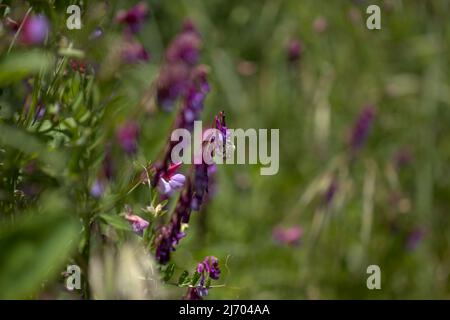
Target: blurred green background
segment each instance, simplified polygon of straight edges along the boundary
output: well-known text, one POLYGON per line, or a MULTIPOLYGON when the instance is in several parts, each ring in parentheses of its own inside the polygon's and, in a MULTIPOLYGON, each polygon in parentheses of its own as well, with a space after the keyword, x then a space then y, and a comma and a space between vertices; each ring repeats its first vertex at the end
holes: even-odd
MULTIPOLYGON (((222 269, 221 286, 210 290, 210 299, 411 299, 450 298, 450 144, 448 124, 450 120, 450 4, 447 0, 335 1, 295 0, 148 1, 151 12, 150 18, 139 35, 139 39, 152 55, 149 65, 122 71, 122 83, 118 88, 107 71, 86 105, 87 109, 106 103, 112 111, 101 122, 105 130, 99 133, 88 132, 94 121, 84 124, 80 119, 80 133, 75 133, 68 152, 71 174, 54 175, 48 186, 57 186, 63 194, 76 193, 70 197, 71 204, 57 202, 58 207, 71 208, 81 215, 96 207, 91 202, 78 206, 85 199, 77 184, 92 182, 99 164, 98 155, 82 153, 86 140, 95 145, 110 133, 113 121, 123 120, 155 78, 166 47, 180 29, 183 20, 190 17, 204 38, 201 63, 209 65, 211 90, 206 100, 203 118, 208 124, 218 111, 225 110, 229 128, 272 128, 280 130, 279 173, 272 176, 260 176, 260 165, 235 165, 219 166, 215 196, 200 213, 193 213, 187 234, 173 256, 177 266, 190 270, 207 255, 218 256, 222 269), (376 114, 372 128, 365 144, 353 159, 349 159, 349 137, 361 111, 368 104, 375 106, 376 114), (286 245, 273 240, 274 227, 301 226, 303 233, 298 245, 286 245), (381 30, 368 30, 366 8, 370 3, 381 6, 381 30), (366 268, 374 264, 381 268, 381 290, 368 290, 366 268), (291 39, 299 39, 303 49, 298 62, 290 63, 286 56, 291 39), (324 205, 326 193, 332 181, 338 186, 330 205, 324 205), (399 154, 407 154, 407 164, 397 166, 399 154), (110 93, 119 93, 105 102, 99 100, 110 93)), ((174 115, 157 114, 144 119, 138 163, 153 162, 165 141, 174 115)), ((108 64, 108 52, 112 51, 114 38, 105 28, 109 42, 94 44, 76 40, 76 44, 100 63, 108 64)), ((65 24, 64 4, 50 11, 54 29, 65 24)), ((112 2, 108 12, 130 7, 135 1, 112 2)), ((142 201, 135 208, 144 207, 147 195, 144 190, 133 199, 142 201)), ((68 234, 73 234, 74 223, 64 225, 68 234)), ((78 95, 73 89, 65 99, 72 100, 78 95)), ((68 36, 83 38, 77 31, 69 31, 68 36)), ((119 173, 120 177, 134 172, 130 169, 119 173)), ((7 169, 13 173, 15 166, 12 160, 7 169)), ((89 1, 88 11, 96 5, 96 1, 89 1)), ((54 230, 58 230, 58 220, 54 219, 54 230)), ((17 271, 15 280, 24 275, 17 271)), ((2 128, 2 133, 15 134, 2 128)))

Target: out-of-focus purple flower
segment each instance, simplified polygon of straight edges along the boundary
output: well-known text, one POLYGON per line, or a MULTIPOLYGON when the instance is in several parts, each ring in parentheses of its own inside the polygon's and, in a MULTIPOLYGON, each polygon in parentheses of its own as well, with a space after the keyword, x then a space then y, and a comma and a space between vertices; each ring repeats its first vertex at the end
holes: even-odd
POLYGON ((42 119, 45 116, 46 110, 45 106, 41 103, 38 103, 37 107, 36 108, 35 116, 33 120, 33 124, 37 121, 42 119))
POLYGON ((401 148, 403 149, 398 150, 394 158, 395 167, 398 169, 404 168, 410 164, 412 160, 412 153, 410 149, 406 148, 401 148))
POLYGON ((206 256, 202 262, 198 264, 197 268, 197 272, 201 274, 206 273, 208 274, 210 278, 215 280, 219 279, 221 271, 220 272, 219 262, 217 258, 213 256, 206 256))
POLYGON ((105 183, 102 179, 96 179, 92 185, 90 191, 91 196, 97 199, 101 197, 103 194, 106 188, 105 183))
POLYGON ((185 64, 181 63, 172 64, 163 66, 160 73, 158 81, 157 94, 157 99, 158 103, 164 111, 171 111, 176 100, 182 95, 186 92, 188 86, 190 70, 185 64))
POLYGON ((290 245, 294 245, 298 244, 300 239, 303 234, 303 229, 299 226, 295 226, 286 228, 278 227, 274 228, 273 233, 273 239, 282 244, 290 245))
POLYGON ((132 228, 134 232, 141 236, 142 236, 145 229, 149 226, 149 222, 137 215, 136 215, 129 212, 125 215, 125 219, 131 223, 132 228))
POLYGON ((120 126, 117 130, 116 135, 117 140, 125 152, 130 155, 135 154, 137 150, 137 142, 140 130, 138 124, 133 121, 128 121, 120 126))
POLYGON ((41 14, 33 15, 26 17, 21 30, 20 39, 22 43, 29 45, 37 45, 42 44, 45 40, 49 32, 50 26, 47 18, 41 14))
POLYGON ((331 204, 335 195, 336 191, 337 191, 338 187, 337 179, 333 177, 324 195, 324 201, 327 206, 331 204))
POLYGON ((89 37, 90 40, 94 40, 99 38, 103 35, 103 31, 102 28, 98 27, 94 29, 91 33, 89 37))
POLYGON ((145 20, 148 18, 149 11, 147 3, 141 1, 133 7, 127 11, 123 10, 119 11, 116 17, 116 20, 118 23, 127 25, 127 31, 133 33, 137 33, 140 29, 145 20))
POLYGON ((303 47, 301 43, 298 39, 291 39, 288 44, 287 53, 287 57, 289 62, 293 63, 299 60, 303 51, 303 47))
POLYGON ((168 169, 167 172, 160 177, 157 187, 161 195, 170 196, 174 192, 181 189, 184 185, 186 178, 183 174, 175 173, 177 169, 181 166, 181 163, 171 165, 168 169))
POLYGON ((169 223, 166 225, 160 228, 159 232, 155 240, 156 252, 155 256, 159 263, 163 264, 167 263, 170 259, 171 252, 175 251, 176 246, 185 235, 185 234, 182 230, 182 225, 189 222, 191 211, 191 206, 190 206, 192 195, 192 188, 189 180, 187 180, 174 212, 169 223))
POLYGON ((124 61, 130 64, 135 64, 139 62, 145 62, 149 61, 150 57, 149 53, 146 50, 141 43, 133 39, 129 38, 130 39, 125 40, 123 44, 122 53, 122 57, 124 61))
MULTIPOLYGON (((202 41, 200 35, 191 21, 185 23, 181 31, 170 44, 165 54, 165 63, 161 70, 158 81, 157 94, 157 100, 160 107, 165 111, 171 111, 176 100, 180 97, 185 97, 184 105, 194 104, 200 106, 206 94, 209 90, 209 85, 206 79, 207 71, 203 66, 194 67, 199 58, 202 41)), ((184 111, 187 123, 192 121, 190 120, 195 118, 195 110, 191 110, 188 106, 184 111)))
POLYGON ((313 27, 314 31, 318 33, 322 33, 326 30, 328 26, 328 22, 326 18, 322 16, 320 16, 316 18, 313 23, 313 27))
POLYGON ((376 111, 374 106, 369 105, 365 107, 360 114, 354 126, 350 139, 350 143, 351 151, 354 153, 360 149, 361 149, 367 138, 373 123, 375 116, 376 111))
POLYGON ((168 63, 175 63, 181 61, 189 65, 193 65, 197 63, 202 43, 199 33, 187 30, 183 30, 171 43, 168 48, 166 52, 166 59, 168 63))
POLYGON ((413 250, 417 248, 418 246, 422 241, 425 235, 424 231, 420 228, 417 228, 410 232, 407 238, 407 241, 406 246, 408 250, 413 250))

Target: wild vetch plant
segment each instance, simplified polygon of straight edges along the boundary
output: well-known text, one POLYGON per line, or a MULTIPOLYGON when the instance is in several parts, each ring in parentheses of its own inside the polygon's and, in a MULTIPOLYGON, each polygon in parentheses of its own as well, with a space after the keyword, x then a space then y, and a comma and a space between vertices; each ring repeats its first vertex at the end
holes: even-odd
MULTIPOLYGON (((211 89, 208 80, 208 67, 200 63, 203 38, 192 20, 187 20, 167 46, 160 59, 155 59, 140 35, 143 27, 151 28, 151 9, 144 1, 114 13, 113 8, 120 8, 120 2, 113 6, 105 2, 84 4, 82 30, 68 30, 60 18, 69 2, 62 1, 55 4, 40 2, 33 6, 22 3, 15 6, 1 5, 0 130, 0 238, 0 297, 27 298, 43 294, 57 297, 59 293, 53 285, 55 278, 65 270, 65 264, 78 265, 82 271, 82 298, 128 298, 165 297, 165 286, 152 286, 153 282, 184 287, 186 291, 175 293, 179 298, 202 299, 220 275, 219 258, 207 256, 192 274, 183 268, 192 269, 191 264, 175 265, 172 258, 180 243, 189 232, 188 225, 211 195, 216 167, 214 163, 195 162, 195 166, 171 162, 171 153, 175 144, 170 138, 171 128, 193 129, 194 121, 201 120, 207 96, 211 89), (15 272, 27 272, 27 264, 36 270, 26 283, 15 283, 11 274, 15 272), (106 271, 109 267, 117 275, 108 278, 106 271), (21 260, 13 259, 16 254, 21 254, 21 260), (120 253, 120 262, 114 263, 120 253)), ((226 134, 225 113, 217 111, 217 118, 209 120, 220 131, 226 134)))

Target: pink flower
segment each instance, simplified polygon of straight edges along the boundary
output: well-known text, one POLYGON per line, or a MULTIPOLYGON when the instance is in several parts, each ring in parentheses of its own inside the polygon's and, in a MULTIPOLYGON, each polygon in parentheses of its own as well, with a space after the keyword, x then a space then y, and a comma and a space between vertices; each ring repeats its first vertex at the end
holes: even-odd
POLYGON ((278 227, 274 228, 273 232, 273 236, 274 240, 282 244, 291 245, 297 245, 300 239, 303 234, 303 229, 299 226, 295 226, 286 228, 278 227))
POLYGON ((145 229, 149 226, 149 222, 137 215, 131 214, 132 213, 128 213, 125 215, 125 219, 129 221, 131 223, 133 231, 142 236, 145 229))
POLYGON ((21 30, 20 38, 22 43, 30 45, 37 45, 42 44, 45 40, 49 32, 49 23, 47 19, 44 15, 33 15, 28 17, 27 17, 23 23, 22 32, 21 30))

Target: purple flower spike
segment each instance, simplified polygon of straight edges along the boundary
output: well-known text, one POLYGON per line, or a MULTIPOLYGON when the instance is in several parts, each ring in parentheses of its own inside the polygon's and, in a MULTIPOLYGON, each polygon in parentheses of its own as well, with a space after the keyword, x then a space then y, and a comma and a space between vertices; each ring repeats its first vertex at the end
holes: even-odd
POLYGON ((359 116, 354 126, 351 136, 350 141, 350 145, 352 152, 358 151, 364 144, 368 136, 374 120, 376 111, 374 106, 366 106, 362 111, 359 116))
POLYGON ((129 221, 131 223, 133 231, 139 235, 141 235, 142 236, 145 229, 149 226, 149 222, 137 215, 127 213, 125 217, 125 219, 129 221))
POLYGON ((132 33, 138 33, 143 23, 148 17, 148 5, 144 2, 140 2, 127 11, 123 10, 119 11, 116 17, 116 21, 121 24, 126 24, 128 28, 127 30, 132 33))
POLYGON ((47 18, 43 15, 34 15, 26 18, 23 23, 22 30, 20 36, 21 42, 28 45, 38 45, 42 44, 45 40, 49 32, 49 23, 47 18))

